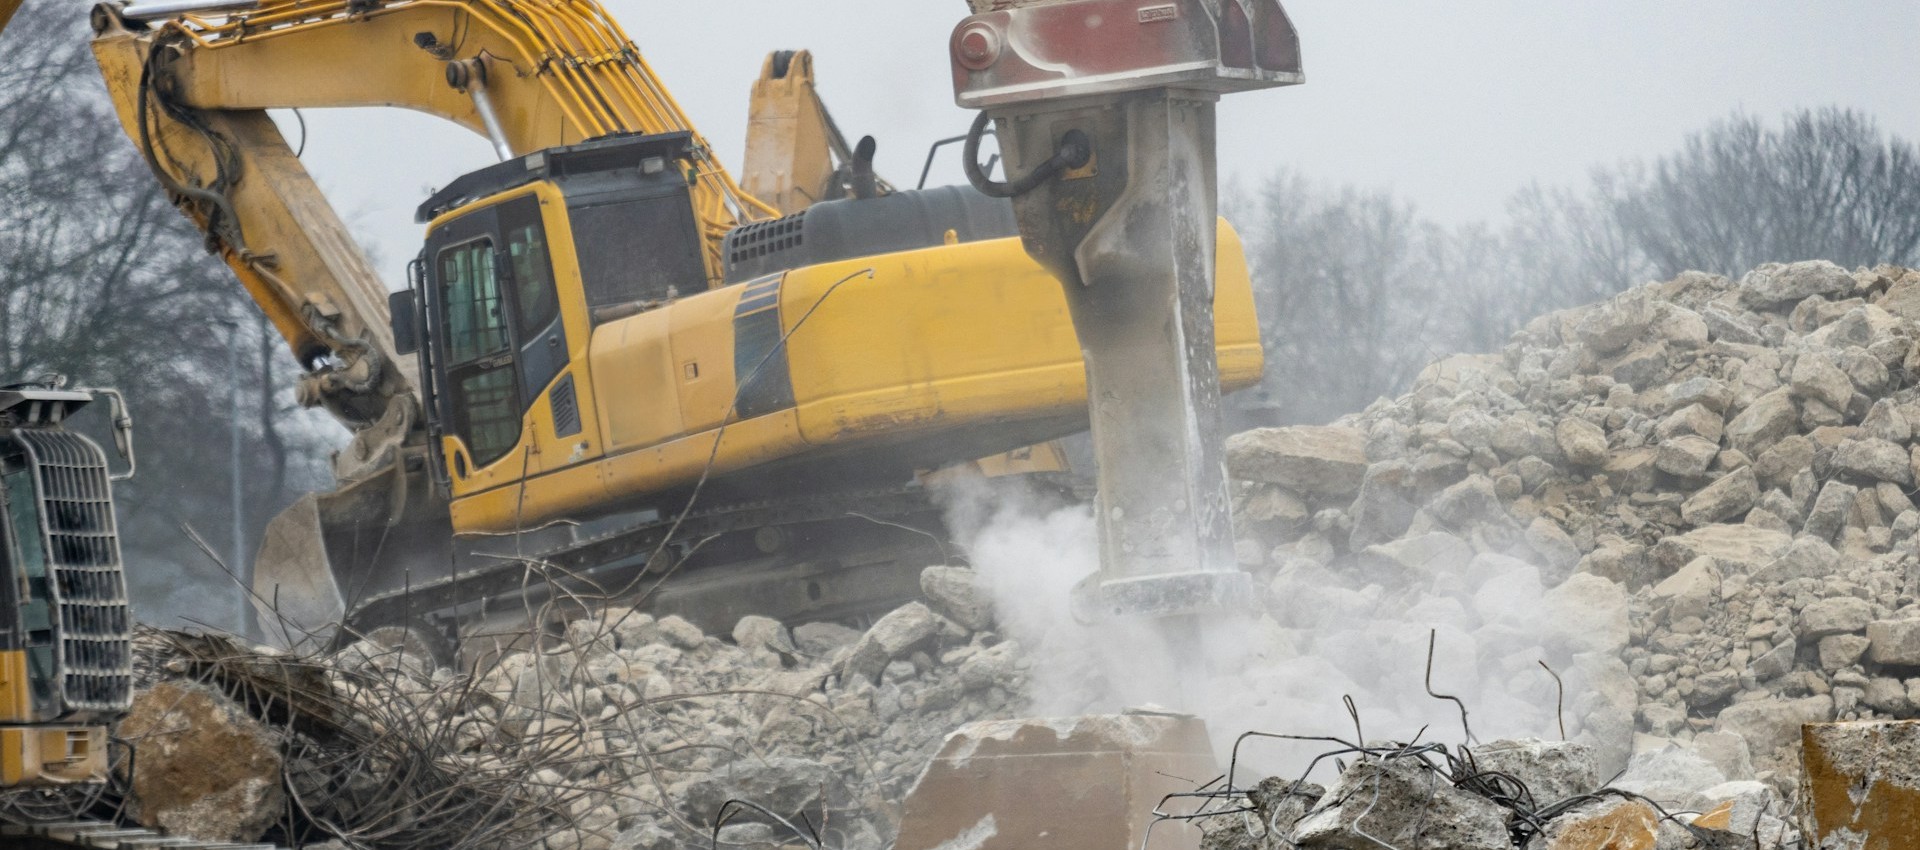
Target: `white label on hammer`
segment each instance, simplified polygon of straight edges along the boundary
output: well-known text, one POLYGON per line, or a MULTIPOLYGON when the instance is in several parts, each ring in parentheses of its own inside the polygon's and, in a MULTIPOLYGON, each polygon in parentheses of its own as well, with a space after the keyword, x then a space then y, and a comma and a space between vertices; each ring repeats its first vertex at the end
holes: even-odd
POLYGON ((1175 4, 1166 4, 1140 8, 1138 12, 1138 19, 1140 23, 1146 23, 1170 21, 1177 19, 1179 15, 1178 8, 1175 4))

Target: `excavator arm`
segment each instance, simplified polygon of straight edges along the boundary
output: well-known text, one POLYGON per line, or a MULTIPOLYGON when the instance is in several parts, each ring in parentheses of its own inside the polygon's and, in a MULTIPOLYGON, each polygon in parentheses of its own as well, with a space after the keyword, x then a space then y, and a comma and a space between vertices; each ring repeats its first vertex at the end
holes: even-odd
POLYGON ((4 30, 14 14, 21 7, 22 0, 0 0, 0 32, 4 30))
MULTIPOLYGON (((357 434, 335 466, 343 483, 364 479, 389 466, 421 420, 411 361, 398 355, 389 330, 386 288, 267 114, 267 109, 390 106, 435 114, 490 138, 502 159, 611 134, 692 131, 689 120, 618 26, 592 0, 371 0, 222 2, 164 4, 205 8, 144 20, 139 8, 106 3, 93 10, 93 49, 123 125, 175 201, 207 234, 209 247, 229 265, 308 371, 300 391, 305 404, 324 406, 357 434)), ((697 134, 686 162, 710 285, 722 282, 722 239, 736 224, 778 214, 740 188, 697 134)))

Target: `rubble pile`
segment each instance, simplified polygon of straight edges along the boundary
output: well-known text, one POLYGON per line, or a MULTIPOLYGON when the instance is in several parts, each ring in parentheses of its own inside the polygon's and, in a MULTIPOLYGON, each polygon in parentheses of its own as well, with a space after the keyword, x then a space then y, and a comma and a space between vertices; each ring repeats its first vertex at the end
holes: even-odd
POLYGON ((1326 426, 1260 429, 1229 439, 1241 563, 1269 581, 1268 608, 1295 652, 1368 666, 1367 652, 1406 650, 1397 626, 1438 629, 1438 642, 1471 648, 1436 671, 1476 683, 1487 699, 1553 705, 1558 691, 1529 667, 1537 657, 1566 673, 1564 715, 1569 734, 1594 746, 1604 775, 1627 769, 1611 786, 1698 811, 1795 790, 1802 722, 1913 717, 1920 708, 1920 562, 1915 553, 1920 514, 1912 498, 1920 471, 1920 271, 1890 267, 1850 272, 1823 261, 1761 266, 1737 280, 1695 272, 1531 321, 1499 354, 1453 357, 1429 366, 1408 393, 1326 426))
POLYGON ((722 842, 779 844, 815 828, 837 848, 880 848, 896 833, 899 803, 947 734, 967 722, 1012 716, 1019 708, 1025 665, 1017 643, 994 634, 971 569, 934 566, 922 576, 927 602, 912 602, 880 618, 865 632, 822 622, 791 629, 765 617, 745 616, 727 637, 709 636, 686 620, 617 608, 566 624, 565 632, 488 659, 474 677, 422 663, 418 655, 363 642, 327 659, 287 659, 213 638, 149 635, 148 671, 164 671, 136 697, 139 739, 130 812, 144 822, 173 827, 210 823, 232 841, 257 840, 278 823, 300 824, 302 842, 333 836, 369 847, 517 846, 575 850, 661 850, 710 843, 717 824, 722 842), (204 771, 223 764, 222 781, 245 793, 208 813, 195 795, 164 794, 172 776, 204 771), (227 745, 181 746, 190 727, 245 742, 274 741, 273 757, 230 764, 227 745), (208 713, 225 718, 217 727, 195 721, 208 713))

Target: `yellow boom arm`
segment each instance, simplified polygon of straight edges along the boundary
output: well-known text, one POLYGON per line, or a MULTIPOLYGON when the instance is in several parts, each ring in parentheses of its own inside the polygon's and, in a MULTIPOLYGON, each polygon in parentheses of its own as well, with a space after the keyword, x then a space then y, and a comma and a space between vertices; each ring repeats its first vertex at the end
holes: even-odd
MULTIPOLYGON (((96 7, 94 52, 123 124, 181 208, 208 233, 209 245, 228 263, 310 373, 302 385, 303 402, 325 406, 357 433, 335 470, 347 482, 386 468, 419 419, 412 362, 393 350, 384 286, 265 111, 272 108, 394 106, 435 114, 489 137, 504 158, 615 133, 692 132, 688 119, 617 24, 590 0, 265 0, 246 12, 204 17, 189 14, 150 25, 125 20, 116 5, 96 7)), ((742 190, 696 134, 688 167, 711 286, 722 281, 721 242, 735 224, 778 214, 742 190)))

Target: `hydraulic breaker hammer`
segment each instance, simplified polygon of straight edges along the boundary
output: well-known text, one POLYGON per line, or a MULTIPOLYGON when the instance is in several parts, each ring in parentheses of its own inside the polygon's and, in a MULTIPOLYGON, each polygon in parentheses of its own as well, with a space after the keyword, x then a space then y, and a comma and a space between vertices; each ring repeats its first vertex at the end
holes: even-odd
POLYGON ((1098 478, 1097 513, 1101 569, 1075 590, 1077 617, 1173 617, 1229 608, 1251 596, 1250 577, 1236 569, 1220 421, 1220 384, 1214 349, 1213 303, 1217 222, 1215 102, 1226 93, 1302 83, 1298 36, 1277 0, 978 0, 950 38, 956 103, 980 111, 968 139, 965 162, 970 182, 987 194, 1012 198, 1026 251, 1062 283, 1085 359, 1098 478), (980 141, 993 122, 1008 181, 992 181, 978 161, 980 141))

